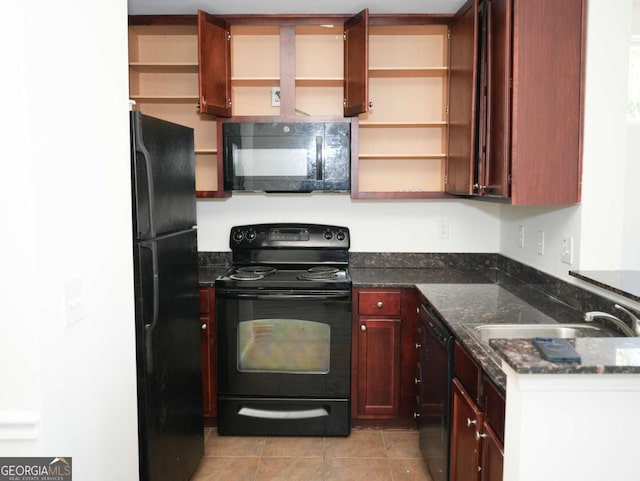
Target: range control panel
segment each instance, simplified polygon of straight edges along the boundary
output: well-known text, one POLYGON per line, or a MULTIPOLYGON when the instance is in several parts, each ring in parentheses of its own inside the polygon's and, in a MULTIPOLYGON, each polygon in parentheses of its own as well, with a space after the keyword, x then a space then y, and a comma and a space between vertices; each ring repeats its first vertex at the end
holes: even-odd
POLYGON ((348 249, 350 245, 349 229, 347 227, 315 224, 298 224, 288 223, 286 224, 260 224, 236 226, 232 227, 230 234, 230 246, 231 250, 242 249, 296 248, 305 249, 321 249, 325 248, 332 249, 348 249))

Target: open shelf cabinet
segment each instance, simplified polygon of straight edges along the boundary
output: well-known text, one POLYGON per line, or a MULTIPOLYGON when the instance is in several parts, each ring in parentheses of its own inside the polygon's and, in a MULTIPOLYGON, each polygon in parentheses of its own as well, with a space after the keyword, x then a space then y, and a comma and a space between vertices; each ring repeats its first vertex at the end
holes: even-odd
POLYGON ((196 189, 198 197, 216 197, 220 195, 217 153, 216 122, 214 116, 199 114, 197 106, 199 97, 198 62, 198 33, 196 24, 180 25, 150 25, 129 25, 129 87, 130 99, 135 101, 133 108, 145 114, 190 127, 194 129, 195 160, 196 166, 196 189))
POLYGON ((447 150, 447 78, 448 74, 447 25, 372 25, 369 29, 369 63, 368 72, 370 105, 368 112, 360 115, 359 157, 352 163, 352 198, 405 198, 444 197, 444 179, 447 150))

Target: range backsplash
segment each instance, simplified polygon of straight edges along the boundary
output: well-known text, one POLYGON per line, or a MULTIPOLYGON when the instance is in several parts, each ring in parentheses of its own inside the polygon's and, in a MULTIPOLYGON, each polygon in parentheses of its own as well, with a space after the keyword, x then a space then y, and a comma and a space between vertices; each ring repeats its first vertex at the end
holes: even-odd
MULTIPOLYGON (((567 305, 581 312, 597 310, 613 313, 617 310, 613 307, 616 302, 597 294, 499 254, 481 253, 404 253, 382 252, 378 253, 362 252, 349 252, 349 266, 355 268, 394 268, 417 269, 493 269, 529 285, 567 305)), ((225 269, 231 265, 231 252, 199 252, 199 264, 201 269, 225 269)), ((501 276, 497 276, 498 284, 501 276)))

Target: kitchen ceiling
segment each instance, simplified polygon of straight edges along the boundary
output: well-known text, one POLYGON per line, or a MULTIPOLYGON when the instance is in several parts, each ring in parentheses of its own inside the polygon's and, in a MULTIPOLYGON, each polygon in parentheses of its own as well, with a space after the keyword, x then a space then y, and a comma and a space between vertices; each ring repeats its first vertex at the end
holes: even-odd
POLYGON ((151 14, 195 14, 200 9, 215 14, 328 14, 356 13, 367 7, 372 14, 385 13, 454 13, 464 4, 466 0, 326 0, 322 1, 300 0, 229 0, 225 1, 217 0, 128 0, 128 11, 130 15, 151 14))

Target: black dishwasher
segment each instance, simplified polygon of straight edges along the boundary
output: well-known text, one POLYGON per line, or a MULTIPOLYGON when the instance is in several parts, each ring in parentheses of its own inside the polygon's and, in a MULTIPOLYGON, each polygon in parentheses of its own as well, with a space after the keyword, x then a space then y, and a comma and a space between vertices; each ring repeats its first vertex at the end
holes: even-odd
POLYGON ((433 481, 448 481, 449 463, 449 444, 451 420, 451 383, 453 375, 453 349, 454 337, 447 328, 426 305, 421 305, 419 312, 418 334, 419 338, 419 382, 418 409, 419 444, 422 455, 430 471, 433 481))

